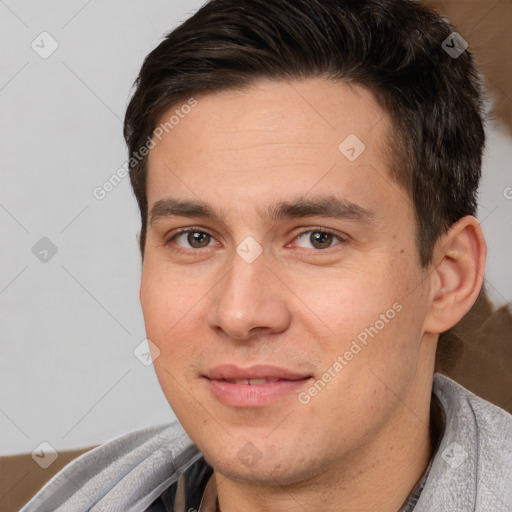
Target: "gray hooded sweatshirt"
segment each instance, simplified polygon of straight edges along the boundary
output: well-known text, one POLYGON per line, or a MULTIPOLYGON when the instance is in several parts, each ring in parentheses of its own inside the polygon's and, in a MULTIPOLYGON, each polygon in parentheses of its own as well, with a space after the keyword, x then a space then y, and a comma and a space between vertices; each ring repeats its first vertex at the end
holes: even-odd
MULTIPOLYGON (((71 462, 56 475, 24 506, 20 512, 186 512, 199 510, 204 489, 213 471, 178 423, 148 428, 114 439, 84 454, 71 462)), ((434 456, 425 475, 402 510, 418 512, 512 512, 512 415, 475 395, 447 377, 435 373, 433 391, 444 410, 445 428, 434 456)))

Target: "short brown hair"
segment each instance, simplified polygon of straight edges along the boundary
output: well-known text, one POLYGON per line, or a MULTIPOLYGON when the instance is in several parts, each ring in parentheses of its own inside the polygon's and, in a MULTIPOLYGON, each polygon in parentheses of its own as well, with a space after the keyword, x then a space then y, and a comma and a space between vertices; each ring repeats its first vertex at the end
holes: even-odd
POLYGON ((466 50, 459 55, 446 51, 460 42, 452 27, 435 12, 415 0, 210 0, 195 14, 174 30, 145 59, 136 82, 136 90, 127 108, 124 131, 130 154, 130 180, 140 208, 142 224, 140 242, 143 255, 146 235, 148 208, 146 192, 147 157, 136 161, 133 157, 152 135, 162 115, 167 109, 188 98, 231 88, 244 87, 260 79, 284 80, 323 77, 363 86, 373 92, 393 123, 395 152, 391 174, 407 191, 413 202, 417 220, 417 243, 421 264, 425 266, 430 262, 436 240, 456 221, 466 215, 475 215, 485 137, 482 118, 482 89, 470 52, 466 50))

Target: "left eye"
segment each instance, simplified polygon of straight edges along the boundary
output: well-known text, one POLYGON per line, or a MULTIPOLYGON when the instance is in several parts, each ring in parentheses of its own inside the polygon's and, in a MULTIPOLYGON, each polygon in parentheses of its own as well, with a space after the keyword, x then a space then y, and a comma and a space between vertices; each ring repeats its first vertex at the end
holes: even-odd
POLYGON ((308 231, 301 234, 296 237, 296 240, 299 246, 305 248, 311 248, 311 246, 316 249, 326 249, 332 246, 335 239, 337 239, 340 243, 344 241, 342 238, 329 232, 320 230, 316 230, 314 231, 308 231), (312 245, 307 246, 308 243, 312 245))
MULTIPOLYGON (((203 248, 209 246, 214 240, 212 236, 205 232, 199 231, 190 230, 178 234, 171 238, 172 241, 177 241, 185 236, 186 240, 186 243, 188 243, 190 248, 197 249, 203 248)), ((179 243, 178 243, 182 247, 187 247, 179 243)))

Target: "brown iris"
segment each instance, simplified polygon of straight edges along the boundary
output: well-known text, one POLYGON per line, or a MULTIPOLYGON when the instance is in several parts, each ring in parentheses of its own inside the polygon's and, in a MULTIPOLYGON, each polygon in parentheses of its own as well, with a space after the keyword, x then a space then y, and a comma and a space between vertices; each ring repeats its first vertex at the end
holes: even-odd
POLYGON ((201 248, 207 246, 210 241, 210 237, 207 233, 199 232, 189 232, 187 236, 187 240, 191 247, 197 248, 201 248))
POLYGON ((315 232, 310 235, 310 240, 313 246, 318 249, 324 249, 329 247, 332 243, 333 235, 329 233, 321 232, 315 232))

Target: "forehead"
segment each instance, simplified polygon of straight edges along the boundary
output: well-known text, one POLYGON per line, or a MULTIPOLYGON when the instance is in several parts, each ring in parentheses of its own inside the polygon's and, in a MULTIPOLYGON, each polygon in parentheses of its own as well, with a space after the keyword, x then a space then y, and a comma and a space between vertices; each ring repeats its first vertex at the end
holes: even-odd
POLYGON ((195 106, 190 109, 191 98, 175 105, 166 111, 159 120, 159 126, 164 128, 162 135, 166 140, 175 140, 176 144, 187 143, 184 148, 199 149, 191 144, 196 139, 204 149, 216 150, 217 140, 222 140, 222 150, 236 150, 256 148, 257 143, 295 142, 331 146, 350 134, 357 135, 368 144, 376 143, 389 127, 389 117, 380 106, 372 93, 361 86, 348 84, 344 82, 318 78, 301 81, 259 81, 239 89, 230 89, 200 96, 194 99, 195 106))
POLYGON ((388 136, 391 132, 388 116, 378 104, 372 93, 364 88, 324 79, 285 82, 261 81, 240 90, 227 90, 194 98, 194 108, 183 108, 190 100, 174 106, 161 117, 160 126, 164 127, 174 115, 172 129, 162 130, 161 137, 153 138, 155 145, 148 156, 148 202, 150 206, 172 194, 212 202, 219 191, 224 191, 222 207, 226 208, 226 201, 234 206, 253 201, 256 211, 266 201, 318 192, 357 196, 366 189, 367 201, 372 202, 371 191, 382 192, 383 185, 397 187, 391 180, 389 170, 392 158, 388 136))

